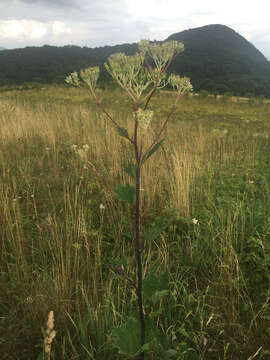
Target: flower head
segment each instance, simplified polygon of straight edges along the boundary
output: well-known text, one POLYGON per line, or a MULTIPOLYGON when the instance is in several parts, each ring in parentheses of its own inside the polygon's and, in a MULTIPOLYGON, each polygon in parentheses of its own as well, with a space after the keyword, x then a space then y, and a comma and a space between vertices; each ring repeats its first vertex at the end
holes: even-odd
POLYGON ((148 127, 153 117, 154 112, 151 110, 144 110, 140 108, 135 112, 133 112, 133 115, 138 122, 139 126, 144 130, 146 130, 148 127))
POLYGON ((84 70, 81 70, 80 72, 80 76, 83 82, 86 83, 87 86, 92 89, 95 89, 96 85, 99 75, 100 71, 98 66, 94 66, 96 67, 89 67, 84 70))
POLYGON ((99 207, 100 211, 104 211, 105 210, 105 206, 101 203, 99 207))
POLYGON ((175 74, 171 74, 168 79, 168 83, 175 89, 176 89, 178 93, 182 94, 193 90, 193 87, 191 83, 189 78, 185 77, 180 77, 180 76, 175 74))
POLYGON ((76 72, 72 72, 71 74, 66 77, 65 81, 69 84, 73 85, 74 86, 79 86, 79 80, 78 73, 76 72))

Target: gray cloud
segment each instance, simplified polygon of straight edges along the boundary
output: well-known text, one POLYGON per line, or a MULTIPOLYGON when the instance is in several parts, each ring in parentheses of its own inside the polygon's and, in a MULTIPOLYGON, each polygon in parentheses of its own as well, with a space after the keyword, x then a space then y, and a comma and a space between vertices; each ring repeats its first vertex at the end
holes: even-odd
MULTIPOLYGON (((250 22, 242 18, 243 28, 237 19, 237 13, 233 19, 223 12, 206 5, 203 9, 198 6, 194 11, 194 6, 183 6, 183 11, 177 10, 178 2, 173 0, 167 0, 174 5, 175 11, 162 13, 160 9, 168 9, 163 6, 158 9, 158 3, 154 10, 148 5, 148 16, 144 13, 142 0, 138 1, 136 14, 133 14, 128 2, 132 0, 0 0, 0 29, 2 20, 18 20, 14 27, 23 23, 26 29, 17 36, 9 36, 0 31, 0 45, 9 48, 29 46, 39 46, 44 44, 59 45, 73 44, 92 47, 120 44, 128 42, 134 42, 144 38, 152 40, 163 40, 173 33, 187 29, 214 23, 221 23, 230 26, 244 36, 247 28, 251 35, 250 22), (33 36, 33 32, 38 31, 42 26, 44 30, 41 36, 33 36), (31 25, 33 30, 31 35, 31 25)), ((268 32, 252 31, 253 36, 248 38, 266 57, 270 58, 270 39, 268 38, 270 30, 267 22, 264 29, 268 27, 268 32)))
POLYGON ((1 1, 9 5, 11 4, 15 4, 17 6, 21 4, 32 5, 39 5, 39 4, 47 6, 58 7, 74 7, 79 6, 79 3, 81 3, 77 0, 15 0, 11 1, 3 0, 1 1))
POLYGON ((68 6, 73 5, 71 4, 75 2, 71 0, 21 0, 22 3, 30 4, 43 3, 44 5, 49 4, 55 6, 68 6))

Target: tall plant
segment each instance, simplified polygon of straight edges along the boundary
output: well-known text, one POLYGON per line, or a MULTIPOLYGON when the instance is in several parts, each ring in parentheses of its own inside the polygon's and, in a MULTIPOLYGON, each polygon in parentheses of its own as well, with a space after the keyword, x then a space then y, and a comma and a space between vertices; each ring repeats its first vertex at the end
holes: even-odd
MULTIPOLYGON (((168 274, 157 275, 152 273, 143 278, 143 267, 142 260, 143 250, 141 236, 141 175, 144 164, 160 147, 163 141, 161 137, 178 103, 186 91, 192 91, 192 86, 189 79, 175 74, 167 75, 168 68, 176 56, 184 50, 184 45, 175 41, 166 42, 162 44, 152 43, 143 39, 139 44, 139 52, 132 56, 128 56, 123 53, 117 53, 110 56, 108 62, 104 64, 106 69, 119 86, 124 89, 131 102, 133 110, 134 128, 133 133, 129 134, 127 129, 121 126, 105 109, 96 91, 97 82, 100 72, 99 67, 90 67, 77 73, 73 72, 66 78, 66 82, 75 86, 86 85, 90 92, 91 97, 108 119, 112 122, 120 136, 124 137, 131 145, 134 151, 134 160, 124 165, 124 170, 133 180, 135 186, 128 184, 116 186, 116 195, 120 201, 125 201, 132 205, 136 204, 134 208, 135 216, 134 254, 136 262, 136 280, 134 285, 136 290, 139 319, 129 318, 126 324, 115 331, 115 342, 120 352, 131 357, 139 353, 141 360, 148 345, 153 339, 146 327, 146 318, 145 309, 147 303, 154 303, 168 292, 168 274), (146 146, 143 141, 155 113, 149 109, 149 104, 154 93, 165 85, 170 85, 176 92, 175 100, 169 112, 151 142, 146 146)), ((159 225, 146 232, 146 236, 152 239, 158 236, 159 225)))

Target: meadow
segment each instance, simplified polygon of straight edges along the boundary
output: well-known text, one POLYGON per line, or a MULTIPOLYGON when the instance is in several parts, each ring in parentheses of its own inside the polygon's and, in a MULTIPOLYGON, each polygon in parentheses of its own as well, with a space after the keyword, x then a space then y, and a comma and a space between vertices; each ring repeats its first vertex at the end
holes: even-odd
MULTIPOLYGON (((132 268, 132 246, 134 239, 134 216, 129 204, 118 202, 114 190, 118 183, 127 181, 127 175, 121 168, 121 164, 132 157, 130 146, 116 131, 91 101, 86 90, 56 86, 36 89, 6 91, 0 93, 0 360, 29 360, 44 359, 43 342, 48 312, 54 310, 56 335, 52 345, 52 359, 83 359, 107 360, 124 359, 112 345, 112 329, 122 324, 136 307, 136 296, 132 287, 108 267, 109 258, 118 259, 126 255, 132 268)), ((170 358, 182 360, 266 360, 270 357, 270 104, 254 99, 247 102, 233 102, 227 97, 185 96, 179 104, 166 130, 162 147, 146 164, 142 176, 142 226, 163 227, 154 241, 145 241, 143 262, 145 274, 169 272, 170 293, 156 304, 156 325, 170 340, 170 347, 177 351, 170 358)), ((105 107, 126 129, 131 129, 133 122, 130 105, 121 90, 104 89, 98 91, 105 107)), ((146 143, 154 137, 154 130, 169 111, 173 98, 171 92, 158 92, 153 99, 151 107, 154 111, 153 127, 148 127, 146 143)), ((150 351, 145 359, 163 359, 150 351)))

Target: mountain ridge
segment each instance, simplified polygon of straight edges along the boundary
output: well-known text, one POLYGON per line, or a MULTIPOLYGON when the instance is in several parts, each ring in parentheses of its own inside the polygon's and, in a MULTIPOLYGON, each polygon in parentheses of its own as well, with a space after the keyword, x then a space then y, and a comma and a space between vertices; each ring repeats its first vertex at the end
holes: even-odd
POLYGON ((270 79, 270 63, 262 53, 251 43, 242 36, 232 29, 224 25, 217 24, 213 24, 176 33, 169 36, 165 41, 175 40, 183 42, 185 46, 185 50, 181 57, 176 60, 170 69, 177 73, 182 73, 195 79, 196 87, 206 89, 210 91, 218 90, 221 92, 231 91, 236 92, 240 92, 243 87, 250 88, 248 92, 254 92, 260 93, 259 88, 261 82, 261 88, 267 87, 264 95, 270 97, 270 91, 269 87, 270 79))
MULTIPOLYGON (((171 66, 170 71, 190 77, 196 91, 204 89, 216 93, 232 92, 241 96, 251 92, 255 95, 262 95, 270 97, 270 61, 252 44, 234 30, 224 25, 213 24, 187 30, 170 35, 165 41, 176 40, 184 43, 185 51, 175 59, 171 66)), ((0 53, 0 85, 21 84, 28 82, 51 83, 63 83, 67 74, 85 67, 99 65, 101 69, 101 80, 106 83, 109 79, 103 64, 112 53, 123 52, 129 55, 135 54, 138 50, 137 42, 132 44, 126 44, 93 48, 82 47, 71 45, 60 47, 45 45, 41 47, 28 47, 21 49, 6 50, 0 53)), ((164 41, 156 41, 160 44, 164 41)))

